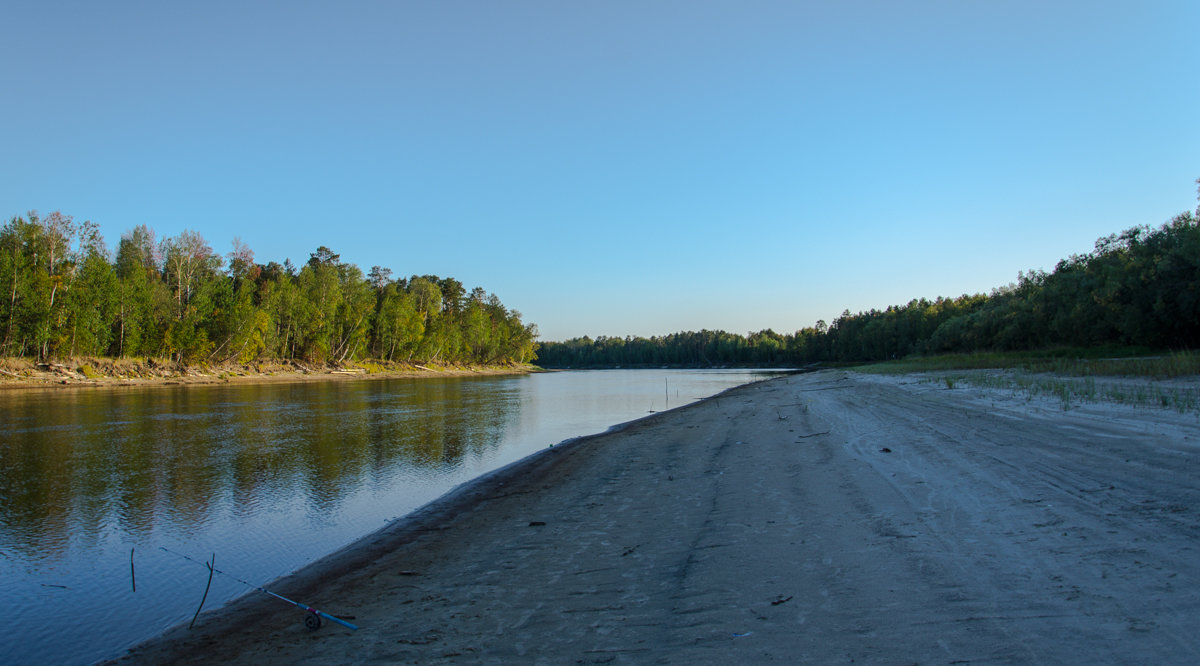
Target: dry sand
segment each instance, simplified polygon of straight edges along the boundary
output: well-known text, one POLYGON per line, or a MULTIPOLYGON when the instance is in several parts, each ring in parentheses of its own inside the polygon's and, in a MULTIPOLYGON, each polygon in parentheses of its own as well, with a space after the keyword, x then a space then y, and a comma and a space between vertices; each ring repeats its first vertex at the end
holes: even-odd
POLYGON ((1200 652, 1200 472, 1195 465, 1200 434, 1196 415, 1098 404, 1067 410, 991 390, 950 388, 912 380, 828 371, 743 387, 698 404, 647 418, 616 431, 557 446, 456 491, 433 505, 273 586, 277 591, 337 615, 353 616, 357 633, 330 623, 315 633, 303 629, 301 611, 258 593, 135 650, 126 659, 137 662, 380 663, 1199 663, 1200 652))

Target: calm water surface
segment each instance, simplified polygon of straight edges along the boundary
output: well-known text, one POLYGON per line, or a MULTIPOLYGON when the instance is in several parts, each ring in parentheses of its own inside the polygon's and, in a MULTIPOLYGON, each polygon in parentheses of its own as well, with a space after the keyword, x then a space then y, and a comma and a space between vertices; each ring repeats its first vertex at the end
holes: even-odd
MULTIPOLYGON (((162 547, 203 560, 215 556, 217 568, 256 584, 265 584, 380 528, 468 480, 568 438, 593 433, 666 407, 676 407, 772 373, 741 371, 614 370, 564 372, 500 378, 457 378, 231 386, 198 386, 0 394, 0 596, 6 640, 0 641, 0 663, 87 663, 117 655, 130 646, 191 618, 207 584, 208 569, 162 551, 162 547), (131 552, 136 574, 136 592, 130 572, 131 552)), ((213 608, 249 590, 234 580, 216 576, 204 608, 213 608)))

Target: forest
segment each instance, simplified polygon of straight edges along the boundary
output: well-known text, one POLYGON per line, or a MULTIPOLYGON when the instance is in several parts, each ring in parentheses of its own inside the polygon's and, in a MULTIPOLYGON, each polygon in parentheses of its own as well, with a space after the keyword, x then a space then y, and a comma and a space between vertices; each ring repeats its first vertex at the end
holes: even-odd
POLYGON ((916 355, 1116 346, 1161 350, 1193 348, 1200 337, 1200 210, 1182 213, 1159 227, 1139 226, 1097 240, 1093 251, 1061 260, 1052 271, 1019 272, 1015 283, 982 294, 910 302, 839 317, 789 334, 766 330, 744 335, 706 330, 655 337, 582 337, 560 342, 538 342, 536 328, 479 286, 468 292, 458 280, 430 275, 393 279, 391 269, 374 266, 366 273, 322 245, 301 265, 256 262, 253 252, 236 238, 228 255, 217 254, 198 232, 186 231, 158 242, 151 228, 141 224, 122 236, 113 257, 95 225, 58 213, 13 217, 0 231, 0 356, 45 360, 89 356, 168 358, 186 364, 275 360, 331 364, 367 359, 388 361, 496 364, 537 362, 547 368, 683 366, 796 366, 827 362, 870 362, 916 355))
POLYGON ((1019 274, 1016 283, 993 290, 991 294, 965 295, 956 298, 916 299, 904 304, 855 314, 845 311, 831 323, 821 322, 791 334, 779 334, 769 329, 744 336, 720 331, 685 332, 659 337, 587 337, 542 344, 538 353, 543 367, 598 367, 758 365, 794 366, 825 362, 870 362, 916 355, 1115 346, 1162 350, 1194 349, 1200 337, 1200 207, 1195 213, 1185 212, 1159 227, 1139 226, 1097 240, 1093 252, 1061 260, 1050 273, 1037 270, 1019 274))
POLYGON ((13 218, 0 229, 0 356, 35 358, 40 361, 85 356, 168 358, 184 364, 247 363, 262 359, 334 364, 366 358, 388 361, 490 364, 527 363, 535 357, 537 328, 523 323, 519 312, 507 309, 496 296, 478 287, 468 292, 458 280, 429 275, 392 280, 392 270, 374 265, 367 274, 323 245, 299 269, 289 261, 256 263, 253 252, 236 238, 228 255, 217 254, 199 233, 187 230, 159 242, 151 228, 139 225, 122 236, 112 257, 96 225, 55 212, 43 217, 34 212, 13 218))

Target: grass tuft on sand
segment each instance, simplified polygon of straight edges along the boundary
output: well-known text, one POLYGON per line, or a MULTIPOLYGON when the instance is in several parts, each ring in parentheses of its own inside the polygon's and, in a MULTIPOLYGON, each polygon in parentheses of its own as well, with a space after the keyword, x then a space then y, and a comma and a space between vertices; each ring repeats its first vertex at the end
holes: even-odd
POLYGON ((878 374, 922 374, 928 382, 942 384, 948 389, 964 386, 1008 390, 1022 394, 1029 400, 1042 397, 1057 399, 1065 410, 1084 402, 1111 402, 1136 406, 1170 409, 1183 413, 1200 412, 1200 354, 1184 351, 1157 355, 1099 356, 1100 352, 1120 352, 1116 349, 1076 351, 1076 356, 1066 355, 1066 351, 1005 353, 957 354, 928 357, 916 357, 854 367, 856 371, 878 374))

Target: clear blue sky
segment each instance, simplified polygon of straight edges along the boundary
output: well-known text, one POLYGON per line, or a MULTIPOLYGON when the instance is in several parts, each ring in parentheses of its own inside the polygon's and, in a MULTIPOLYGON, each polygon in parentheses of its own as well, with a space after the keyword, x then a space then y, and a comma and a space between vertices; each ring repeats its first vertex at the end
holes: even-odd
POLYGON ((98 223, 111 249, 133 225, 148 224, 163 238, 192 228, 223 254, 239 236, 262 260, 303 262, 321 244, 361 267, 387 266, 398 276, 434 273, 494 292, 551 340, 581 335, 652 335, 705 328, 744 333, 769 327, 785 333, 851 312, 928 297, 985 291, 1014 281, 1018 270, 1051 269, 1058 259, 1091 250, 1095 238, 1195 208, 1200 161, 1200 1, 878 1, 282 2, 51 2, 8 1, 0 12, 5 54, 0 62, 0 216, 57 210, 98 223))

